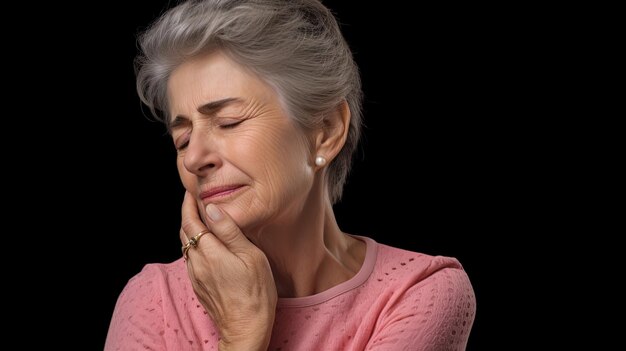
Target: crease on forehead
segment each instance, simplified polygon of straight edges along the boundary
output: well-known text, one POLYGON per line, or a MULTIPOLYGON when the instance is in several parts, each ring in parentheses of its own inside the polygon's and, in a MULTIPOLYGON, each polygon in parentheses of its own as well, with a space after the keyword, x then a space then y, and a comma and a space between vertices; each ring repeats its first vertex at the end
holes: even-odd
MULTIPOLYGON (((237 97, 228 97, 203 104, 197 108, 198 112, 204 115, 213 115, 218 112, 222 109, 229 105, 237 103, 242 103, 245 101, 241 98, 237 97)), ((170 131, 185 122, 188 118, 183 115, 178 115, 171 119, 168 120, 168 129, 170 131)))
MULTIPOLYGON (((275 97, 280 109, 293 121, 296 121, 287 101, 276 84, 268 77, 263 76, 253 68, 242 64, 231 57, 228 53, 219 50, 191 58, 182 63, 173 71, 168 84, 167 105, 171 108, 171 80, 178 69, 188 64, 194 65, 190 68, 194 71, 205 68, 202 61, 212 60, 212 58, 217 57, 216 64, 221 65, 226 64, 228 68, 234 69, 234 73, 242 74, 255 80, 272 92, 275 97)), ((216 113, 227 106, 235 104, 241 104, 249 100, 238 94, 232 94, 232 96, 224 95, 226 96, 206 103, 202 103, 196 110, 203 115, 211 115, 216 113)), ((166 116, 167 128, 170 133, 173 128, 181 124, 184 120, 189 118, 183 114, 175 114, 174 111, 169 111, 166 116)))

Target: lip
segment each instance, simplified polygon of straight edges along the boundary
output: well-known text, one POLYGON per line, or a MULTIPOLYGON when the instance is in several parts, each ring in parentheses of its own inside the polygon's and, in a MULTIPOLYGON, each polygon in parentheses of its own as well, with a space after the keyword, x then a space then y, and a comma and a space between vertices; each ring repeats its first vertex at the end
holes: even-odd
POLYGON ((218 199, 224 198, 236 192, 245 186, 241 184, 235 184, 233 185, 228 185, 213 187, 207 190, 200 193, 199 196, 202 201, 205 205, 218 199))

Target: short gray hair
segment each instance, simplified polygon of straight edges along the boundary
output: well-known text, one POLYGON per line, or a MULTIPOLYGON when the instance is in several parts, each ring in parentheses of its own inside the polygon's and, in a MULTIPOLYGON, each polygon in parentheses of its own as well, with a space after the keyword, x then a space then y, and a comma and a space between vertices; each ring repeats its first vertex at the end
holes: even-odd
POLYGON ((347 139, 343 148, 329 166, 328 175, 330 198, 333 204, 340 200, 343 189, 360 136, 362 93, 358 67, 333 15, 319 0, 198 0, 184 2, 166 12, 139 36, 140 53, 135 62, 138 95, 156 117, 168 125, 167 82, 173 70, 185 61, 195 56, 217 50, 221 50, 238 63, 254 72, 262 79, 275 88, 290 115, 304 128, 312 128, 322 126, 324 115, 335 109, 345 100, 349 106, 351 117, 347 139))

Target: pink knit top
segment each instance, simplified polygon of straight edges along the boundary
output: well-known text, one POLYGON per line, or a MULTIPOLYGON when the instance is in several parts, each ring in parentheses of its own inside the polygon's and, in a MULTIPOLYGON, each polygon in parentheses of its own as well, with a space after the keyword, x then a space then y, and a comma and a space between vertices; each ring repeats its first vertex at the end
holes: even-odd
MULTIPOLYGON (((298 298, 279 298, 269 350, 383 350, 387 351, 408 350, 464 350, 466 345, 475 315, 475 297, 469 280, 457 259, 438 256, 430 256, 382 245, 369 238, 357 237, 367 243, 366 257, 360 271, 351 279, 319 294, 298 298)), ((130 280, 117 301, 106 342, 105 351, 126 350, 217 350, 219 335, 215 325, 197 300, 188 277, 185 263, 181 259, 169 264, 149 264, 137 275, 130 280)))

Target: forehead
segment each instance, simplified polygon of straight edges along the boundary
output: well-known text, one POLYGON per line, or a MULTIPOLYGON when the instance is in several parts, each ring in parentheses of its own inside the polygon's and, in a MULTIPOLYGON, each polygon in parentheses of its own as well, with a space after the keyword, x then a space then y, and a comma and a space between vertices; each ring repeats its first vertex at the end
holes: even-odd
POLYGON ((241 66, 225 55, 219 52, 215 52, 207 55, 195 57, 184 62, 173 71, 168 81, 167 90, 170 116, 193 113, 200 106, 212 101, 216 101, 236 97, 244 101, 252 99, 256 100, 276 97, 272 88, 254 74, 241 66))

